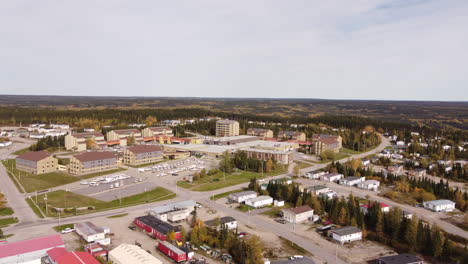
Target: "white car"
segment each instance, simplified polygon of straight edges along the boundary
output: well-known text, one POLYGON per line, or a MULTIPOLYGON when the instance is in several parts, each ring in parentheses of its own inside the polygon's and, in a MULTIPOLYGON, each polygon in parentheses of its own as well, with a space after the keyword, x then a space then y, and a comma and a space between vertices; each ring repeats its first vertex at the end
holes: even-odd
POLYGON ((70 233, 74 231, 74 229, 70 228, 66 228, 62 230, 61 233, 63 234, 70 233))
POLYGON ((86 181, 81 181, 80 184, 83 185, 87 185, 90 184, 86 181))

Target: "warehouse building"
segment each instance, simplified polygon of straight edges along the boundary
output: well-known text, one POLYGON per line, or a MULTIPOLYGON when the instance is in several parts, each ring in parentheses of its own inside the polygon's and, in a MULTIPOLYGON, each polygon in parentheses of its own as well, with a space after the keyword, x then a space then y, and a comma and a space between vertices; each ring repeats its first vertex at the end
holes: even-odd
POLYGON ((75 232, 82 237, 85 241, 89 243, 93 242, 97 242, 103 245, 109 245, 110 243, 110 238, 106 238, 106 232, 103 227, 99 227, 90 222, 82 222, 84 223, 79 223, 74 225, 75 232))
POLYGON ((195 210, 196 202, 191 200, 184 201, 173 203, 163 205, 152 208, 149 213, 154 216, 158 219, 167 222, 167 221, 172 222, 178 222, 184 220, 195 210))
POLYGON ((158 219, 152 215, 148 215, 144 216, 138 217, 134 219, 134 224, 144 230, 149 234, 161 240, 166 240, 166 236, 173 231, 175 232, 175 239, 179 240, 181 237, 181 233, 179 227, 170 225, 170 224, 158 219))
POLYGON ((16 161, 16 169, 30 173, 35 174, 41 174, 53 172, 57 171, 58 165, 58 160, 46 152, 44 151, 33 151, 29 152, 23 153, 17 156, 16 161))
POLYGON ((109 261, 115 264, 162 264, 162 262, 151 254, 147 252, 143 249, 137 245, 125 244, 121 244, 109 252, 109 261))

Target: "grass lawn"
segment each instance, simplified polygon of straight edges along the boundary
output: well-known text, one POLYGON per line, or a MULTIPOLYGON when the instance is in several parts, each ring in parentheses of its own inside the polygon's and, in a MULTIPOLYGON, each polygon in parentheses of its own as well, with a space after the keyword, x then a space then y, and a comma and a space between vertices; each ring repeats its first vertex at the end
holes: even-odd
POLYGON ((255 209, 251 207, 244 204, 240 204, 237 208, 236 206, 236 209, 242 212, 247 212, 255 209))
POLYGON ((8 218, 4 218, 0 219, 0 228, 6 227, 12 224, 18 223, 18 219, 15 217, 10 217, 8 218))
POLYGON ((26 197, 26 201, 30 207, 36 215, 37 216, 42 219, 43 217, 44 219, 44 216, 40 210, 31 199, 27 198, 26 197))
MULTIPOLYGON (((54 212, 50 207, 65 208, 69 208, 59 215, 63 217, 75 215, 75 211, 73 208, 88 207, 88 209, 82 210, 77 210, 76 214, 84 214, 117 208, 126 207, 134 205, 152 202, 174 198, 176 194, 162 187, 158 187, 153 190, 135 195, 122 198, 121 201, 117 200, 106 202, 71 192, 67 192, 63 190, 56 191, 47 193, 47 199, 49 208, 48 212, 48 216, 58 216, 58 213, 54 212)), ((44 200, 45 194, 38 195, 38 204, 42 211, 45 212, 45 204, 44 200)))
POLYGON ((218 190, 230 186, 243 183, 249 182, 253 178, 261 179, 262 178, 273 176, 281 174, 285 172, 284 170, 273 171, 273 172, 263 174, 259 173, 244 171, 239 171, 239 170, 232 173, 233 174, 227 174, 224 179, 224 176, 222 172, 215 173, 217 174, 211 176, 207 176, 192 183, 181 181, 177 182, 177 186, 189 189, 193 191, 201 191, 199 192, 218 190))
POLYGON ((0 216, 4 216, 11 215, 14 213, 13 209, 8 207, 4 207, 6 208, 0 208, 0 216))
POLYGON ((231 191, 218 194, 210 197, 211 200, 216 200, 230 195, 230 194, 243 191, 243 189, 238 189, 231 191))
POLYGON ((58 232, 60 232, 65 229, 68 228, 74 229, 72 228, 74 228, 74 224, 63 224, 65 225, 54 226, 53 229, 58 232))
POLYGON ((117 172, 127 170, 122 168, 114 170, 95 173, 85 175, 81 176, 74 176, 66 173, 60 172, 53 172, 44 174, 34 175, 26 172, 20 171, 15 168, 16 163, 17 162, 13 159, 2 161, 5 168, 7 168, 8 175, 11 177, 15 184, 22 193, 24 191, 19 187, 15 179, 16 178, 21 184, 27 193, 31 193, 37 191, 48 189, 50 188, 67 184, 81 180, 95 177, 103 175, 117 172))
POLYGON ((19 155, 26 152, 30 151, 28 146, 27 148, 21 149, 16 151, 11 154, 15 155, 19 155))
POLYGON ((285 206, 279 207, 274 207, 269 210, 266 211, 260 214, 265 215, 271 218, 276 218, 278 217, 280 212, 281 212, 281 209, 290 208, 291 208, 291 205, 289 203, 285 203, 285 206))
POLYGON ((300 169, 302 169, 314 166, 315 165, 311 163, 313 162, 309 163, 300 161, 295 161, 295 163, 297 163, 300 169))
POLYGON ((124 213, 122 214, 115 215, 111 216, 106 217, 108 218, 118 218, 123 217, 128 215, 128 213, 124 213))
POLYGON ((335 160, 330 159, 318 161, 319 164, 329 163, 330 162, 343 159, 349 157, 349 154, 343 153, 339 152, 341 153, 336 154, 335 158, 333 159, 335 160))

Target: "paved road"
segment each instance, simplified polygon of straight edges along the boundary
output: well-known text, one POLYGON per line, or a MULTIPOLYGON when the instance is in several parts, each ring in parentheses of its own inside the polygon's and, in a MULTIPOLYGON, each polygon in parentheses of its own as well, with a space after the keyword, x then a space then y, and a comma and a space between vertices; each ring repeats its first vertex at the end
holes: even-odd
MULTIPOLYGON (((4 194, 7 199, 8 206, 14 210, 14 216, 18 218, 21 223, 30 223, 36 221, 38 218, 33 212, 29 206, 25 201, 23 194, 19 193, 15 185, 11 180, 7 174, 6 170, 2 164, 0 164, 0 191, 4 194)), ((22 141, 21 143, 15 142, 12 146, 8 148, 4 148, 0 149, 0 156, 2 160, 6 159, 11 157, 11 153, 27 147, 33 142, 31 141, 17 138, 13 138, 13 140, 18 141, 22 141)))
MULTIPOLYGON (((160 181, 159 185, 176 192, 177 197, 169 201, 171 202, 180 201, 188 199, 193 199, 228 215, 235 217, 239 221, 260 230, 264 230, 285 238, 295 243, 311 252, 318 258, 329 263, 346 263, 339 259, 335 260, 335 252, 333 248, 319 246, 312 241, 297 234, 288 229, 283 225, 265 220, 258 216, 253 215, 249 217, 247 214, 218 203, 209 199, 212 195, 246 187, 248 183, 245 183, 210 192, 198 192, 177 188, 175 184, 176 178, 169 178, 172 180, 160 181)), ((19 194, 16 188, 11 182, 7 176, 2 174, 3 169, 0 169, 0 179, 10 186, 7 197, 13 197, 24 202, 24 206, 18 203, 15 210, 22 214, 19 224, 5 228, 5 232, 12 233, 19 230, 25 233, 27 229, 39 228, 49 228, 58 224, 57 219, 52 219, 38 220, 24 201, 23 195, 19 194)), ((95 219, 131 211, 133 213, 138 212, 142 214, 150 207, 170 202, 167 200, 159 202, 148 204, 139 205, 121 209, 117 209, 86 215, 71 217, 62 220, 60 224, 70 223, 74 223, 85 220, 89 221, 95 219)), ((368 152, 352 156, 352 158, 361 158, 379 152, 389 145, 389 141, 382 136, 382 143, 376 148, 368 152)), ((456 227, 447 223, 438 223, 436 218, 431 217, 432 221, 436 223, 447 231, 460 234, 456 227)), ((323 168, 328 164, 318 164, 302 170, 306 171, 323 168)), ((421 215, 428 214, 427 211, 411 207, 412 210, 417 209, 416 215, 421 215)), ((392 205, 399 206, 409 211, 406 205, 397 204, 390 201, 384 201, 392 205)), ((275 176, 270 178, 284 177, 291 174, 291 170, 287 174, 275 176)), ((375 196, 375 201, 383 198, 375 196)), ((340 161, 345 162, 350 158, 347 158, 340 161)), ((130 168, 129 173, 134 173, 134 171, 130 168)), ((352 189, 357 192, 357 189, 352 189)))

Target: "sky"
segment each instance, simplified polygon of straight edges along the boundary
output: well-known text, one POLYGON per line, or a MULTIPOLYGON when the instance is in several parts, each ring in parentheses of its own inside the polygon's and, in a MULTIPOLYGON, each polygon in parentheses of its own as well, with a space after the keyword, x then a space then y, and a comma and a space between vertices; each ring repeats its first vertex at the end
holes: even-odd
POLYGON ((0 94, 117 96, 229 97, 356 99, 468 101, 468 0, 327 0, 281 1, 241 0, 237 1, 213 0, 172 1, 146 0, 93 0, 40 0, 0 1, 0 94))

